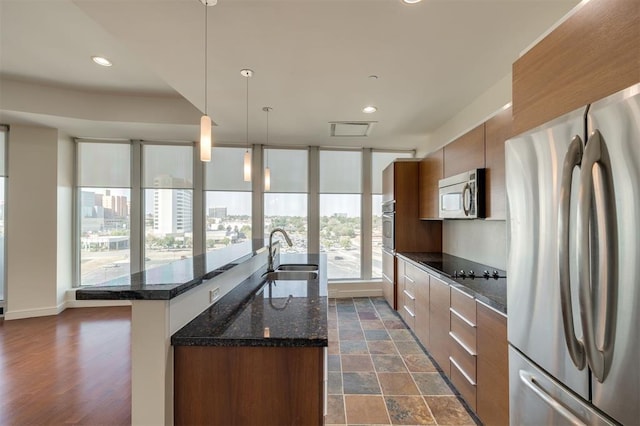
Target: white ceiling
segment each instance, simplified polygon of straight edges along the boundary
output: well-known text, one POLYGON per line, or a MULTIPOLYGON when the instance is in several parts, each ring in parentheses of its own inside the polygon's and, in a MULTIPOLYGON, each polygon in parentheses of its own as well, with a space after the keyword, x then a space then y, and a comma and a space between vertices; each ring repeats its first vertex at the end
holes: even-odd
MULTIPOLYGON (((333 146, 356 146, 411 149, 419 147, 432 132, 510 72, 517 55, 576 4, 579 0, 423 0, 420 4, 406 5, 399 0, 219 0, 217 6, 208 7, 208 112, 216 123, 214 138, 225 143, 245 143, 246 81, 240 74, 241 68, 251 68, 256 73, 249 83, 249 142, 264 143, 266 116, 261 107, 270 105, 270 143, 333 146), (376 121, 368 137, 331 138, 329 121, 376 121), (361 108, 372 103, 380 109, 374 114, 363 114, 361 108), (380 76, 376 81, 367 77, 372 74, 380 76)), ((0 83, 25 82, 45 87, 91 93, 94 100, 107 91, 121 99, 120 115, 139 105, 130 98, 152 98, 156 106, 167 100, 186 99, 179 123, 171 122, 163 113, 154 118, 153 105, 145 104, 150 114, 131 122, 98 111, 92 119, 86 105, 43 108, 35 98, 32 102, 0 101, 0 120, 58 127, 74 137, 125 137, 197 140, 200 109, 204 111, 204 6, 197 0, 0 0, 0 83), (100 68, 91 62, 90 55, 104 55, 115 63, 112 68, 100 68)))

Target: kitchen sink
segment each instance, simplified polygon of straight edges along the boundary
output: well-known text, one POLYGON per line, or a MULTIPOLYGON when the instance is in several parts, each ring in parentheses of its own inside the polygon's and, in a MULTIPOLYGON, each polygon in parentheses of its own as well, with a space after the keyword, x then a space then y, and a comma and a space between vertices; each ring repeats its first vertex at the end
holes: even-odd
POLYGON ((314 264, 281 264, 277 269, 277 271, 313 271, 317 272, 318 270, 318 265, 314 264))
POLYGON ((318 275, 317 271, 291 270, 279 270, 271 272, 265 274, 265 280, 269 281, 286 280, 313 280, 317 279, 318 275))

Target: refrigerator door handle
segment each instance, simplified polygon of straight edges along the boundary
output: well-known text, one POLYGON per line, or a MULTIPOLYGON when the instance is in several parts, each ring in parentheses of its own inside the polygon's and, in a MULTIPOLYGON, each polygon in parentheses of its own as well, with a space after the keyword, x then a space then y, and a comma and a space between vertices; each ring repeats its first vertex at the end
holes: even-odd
POLYGON ((580 283, 579 296, 585 348, 588 363, 596 379, 601 383, 606 379, 611 363, 613 352, 617 313, 617 286, 618 254, 616 208, 611 163, 605 142, 599 131, 595 130, 588 140, 584 153, 580 181, 577 228, 579 276, 580 283), (597 347, 594 298, 594 293, 601 285, 604 290, 604 335, 601 349, 597 347), (598 264, 597 273, 592 274, 592 262, 594 258, 598 264))
POLYGON ((564 417, 573 425, 587 426, 586 424, 566 407, 546 392, 538 383, 534 375, 524 370, 520 370, 519 373, 520 380, 543 401, 555 411, 564 417))
POLYGON ((570 255, 569 251, 570 241, 569 231, 570 227, 570 203, 573 171, 576 166, 580 166, 583 154, 583 142, 579 136, 575 136, 569 146, 563 165, 559 201, 558 224, 558 253, 559 271, 560 299, 565 339, 569 354, 574 364, 580 371, 586 367, 585 350, 583 342, 576 337, 573 318, 573 310, 571 298, 570 265, 570 255))

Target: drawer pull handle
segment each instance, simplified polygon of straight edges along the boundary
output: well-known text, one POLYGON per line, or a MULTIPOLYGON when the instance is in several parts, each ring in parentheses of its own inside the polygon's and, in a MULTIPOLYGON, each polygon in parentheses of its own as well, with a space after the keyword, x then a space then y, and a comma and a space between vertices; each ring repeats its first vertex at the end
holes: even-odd
POLYGON ((406 288, 404 291, 403 289, 403 293, 412 300, 415 300, 415 297, 408 292, 407 292, 406 288))
POLYGON ((469 326, 473 328, 476 328, 476 325, 472 322, 466 318, 461 314, 457 312, 454 308, 450 308, 450 312, 467 324, 469 326))
POLYGON ((470 378, 468 374, 464 371, 454 359, 454 358, 450 356, 449 359, 450 361, 456 368, 472 386, 476 386, 476 382, 470 378))
POLYGON ((393 280, 389 277, 388 277, 383 271, 382 276, 384 279, 392 284, 393 284, 393 280))
POLYGON ((459 345, 470 355, 475 357, 477 354, 463 342, 452 332, 450 330, 449 334, 452 339, 459 345))
POLYGON ((403 305, 404 310, 408 312, 407 313, 412 317, 415 318, 414 312, 413 314, 410 309, 405 305, 403 305))
POLYGON ((404 275, 405 279, 409 280, 411 283, 415 283, 415 281, 411 278, 409 276, 405 275, 405 277, 404 275))

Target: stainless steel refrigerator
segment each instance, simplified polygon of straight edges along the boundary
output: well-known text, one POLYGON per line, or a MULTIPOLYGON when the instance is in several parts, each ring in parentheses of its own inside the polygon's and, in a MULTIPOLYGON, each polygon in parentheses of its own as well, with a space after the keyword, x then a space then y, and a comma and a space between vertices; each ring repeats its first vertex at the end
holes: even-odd
POLYGON ((508 207, 508 323, 510 390, 510 421, 512 425, 613 424, 640 425, 640 83, 561 117, 507 141, 505 146, 508 207))

